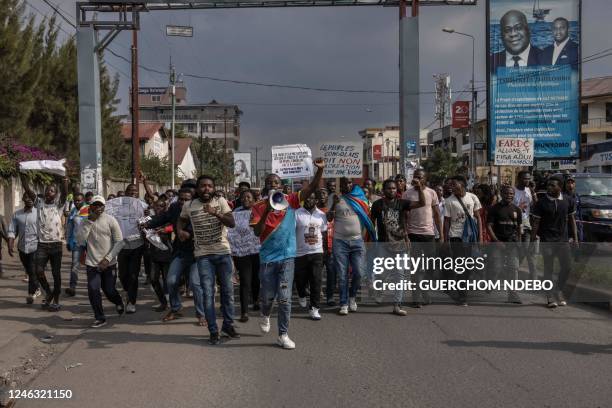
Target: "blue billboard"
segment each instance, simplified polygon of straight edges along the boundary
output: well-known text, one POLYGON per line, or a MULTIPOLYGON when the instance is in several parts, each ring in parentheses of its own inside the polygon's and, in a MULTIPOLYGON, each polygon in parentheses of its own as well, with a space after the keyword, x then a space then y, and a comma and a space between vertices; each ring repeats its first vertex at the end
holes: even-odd
POLYGON ((488 0, 487 5, 488 82, 489 158, 493 157, 497 138, 533 138, 535 143, 534 152, 535 158, 579 158, 580 138, 580 10, 581 0, 488 0))

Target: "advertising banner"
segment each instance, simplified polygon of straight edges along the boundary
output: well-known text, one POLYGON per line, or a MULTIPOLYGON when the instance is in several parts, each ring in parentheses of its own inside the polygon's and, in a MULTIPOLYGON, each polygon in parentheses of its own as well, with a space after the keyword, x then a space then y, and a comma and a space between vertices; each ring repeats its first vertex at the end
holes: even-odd
POLYGON ((469 128, 470 122, 470 101, 455 101, 452 106, 452 126, 454 129, 469 128))
POLYGON ((234 186, 237 188, 240 182, 247 182, 251 183, 251 153, 244 153, 234 152, 234 186))
POLYGON ((534 154, 534 139, 504 138, 499 138, 496 140, 495 153, 495 165, 520 166, 533 166, 534 154))
POLYGON ((306 144, 295 144, 289 145, 272 146, 272 173, 277 174, 281 179, 304 178, 310 178, 313 174, 313 163, 311 150, 306 144))
POLYGON ((580 0, 487 0, 488 107, 489 129, 489 156, 494 157, 497 138, 534 138, 534 153, 536 158, 579 158, 580 137, 579 108, 580 88, 580 47, 581 41, 580 0))
POLYGON ((363 155, 362 144, 359 142, 326 142, 319 145, 319 157, 323 158, 326 164, 324 170, 323 177, 328 178, 344 177, 351 178, 358 178, 362 177, 363 161, 363 155))
POLYGON ((373 145, 373 159, 379 161, 377 160, 381 160, 382 156, 382 145, 373 145))

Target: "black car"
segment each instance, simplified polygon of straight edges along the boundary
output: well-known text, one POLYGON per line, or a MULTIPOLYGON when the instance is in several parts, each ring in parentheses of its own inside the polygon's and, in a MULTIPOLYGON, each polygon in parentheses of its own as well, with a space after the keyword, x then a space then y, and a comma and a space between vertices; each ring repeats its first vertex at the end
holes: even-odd
POLYGON ((575 179, 576 184, 575 191, 577 200, 576 207, 576 219, 578 226, 580 240, 588 242, 608 242, 612 241, 612 174, 598 173, 573 173, 571 174, 561 174, 566 179, 570 177, 575 179))

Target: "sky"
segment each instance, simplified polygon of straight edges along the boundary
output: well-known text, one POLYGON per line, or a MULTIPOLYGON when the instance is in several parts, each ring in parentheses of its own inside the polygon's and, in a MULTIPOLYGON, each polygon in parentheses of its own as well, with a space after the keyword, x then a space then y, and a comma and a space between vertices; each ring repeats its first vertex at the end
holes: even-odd
MULTIPOLYGON (((236 80, 295 85, 306 87, 396 91, 399 83, 398 62, 398 9, 373 6, 365 7, 294 8, 173 11, 142 13, 139 37, 140 65, 167 72, 171 56, 177 72, 236 80), (166 24, 194 26, 194 38, 165 37, 166 24)), ((269 147, 276 144, 305 143, 315 147, 321 141, 341 140, 359 140, 358 132, 365 128, 399 124, 398 94, 363 94, 331 93, 241 85, 184 77, 190 103, 204 103, 212 100, 239 105, 242 111, 240 151, 248 152, 250 147, 261 146, 260 160, 270 157, 269 147)), ((478 118, 486 115, 485 90, 485 0, 480 0, 477 6, 429 6, 420 8, 420 126, 434 128, 434 74, 450 73, 453 99, 471 99, 468 90, 471 76, 471 42, 470 38, 441 32, 444 26, 476 36, 476 87, 480 88, 478 118)), ((588 56, 611 47, 612 29, 612 6, 610 0, 583 0, 583 56, 588 56)), ((130 65, 107 52, 104 57, 111 71, 120 74, 120 112, 127 113, 130 65)), ((612 75, 612 55, 583 65, 583 78, 612 75)), ((109 46, 115 52, 129 59, 132 33, 123 31, 109 46)), ((168 76, 148 72, 140 69, 140 86, 167 86, 168 76)), ((42 0, 27 0, 29 11, 41 15, 51 15, 53 10, 42 0)), ((59 8, 74 22, 75 0, 48 0, 59 8)), ((71 34, 75 30, 62 20, 62 28, 71 34)))

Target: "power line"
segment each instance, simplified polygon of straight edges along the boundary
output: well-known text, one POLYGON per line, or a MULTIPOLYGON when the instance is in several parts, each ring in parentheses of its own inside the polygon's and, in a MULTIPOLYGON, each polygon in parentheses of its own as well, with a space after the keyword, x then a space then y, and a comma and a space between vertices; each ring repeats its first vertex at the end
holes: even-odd
POLYGON ((71 21, 59 10, 59 6, 55 6, 52 4, 51 4, 49 0, 43 0, 45 3, 46 4, 51 8, 66 22, 75 29, 77 28, 75 24, 71 21))

